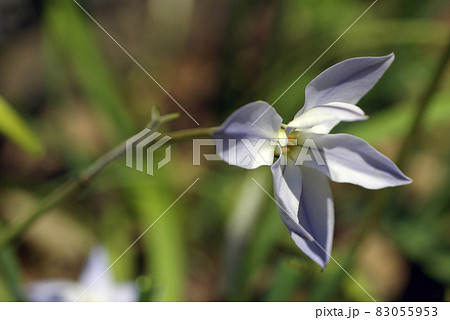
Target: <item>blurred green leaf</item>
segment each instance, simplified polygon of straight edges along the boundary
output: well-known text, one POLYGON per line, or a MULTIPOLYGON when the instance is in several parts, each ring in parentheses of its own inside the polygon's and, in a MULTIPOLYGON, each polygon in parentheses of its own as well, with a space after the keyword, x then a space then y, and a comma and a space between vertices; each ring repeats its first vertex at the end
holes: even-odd
POLYGON ((299 289, 307 274, 307 262, 297 259, 289 258, 283 258, 278 261, 277 267, 275 271, 275 277, 272 286, 269 290, 267 295, 264 301, 287 301, 291 300, 294 293, 299 289))
MULTIPOLYGON (((0 300, 3 301, 22 301, 22 295, 20 291, 20 288, 22 281, 21 269, 18 262, 13 250, 9 246, 0 250, 0 300), (4 290, 1 290, 2 286, 4 290)), ((4 227, 0 223, 0 233, 3 232, 4 227)))
MULTIPOLYGON (((400 138, 404 136, 411 125, 415 108, 413 104, 409 103, 393 107, 383 111, 379 112, 373 116, 369 115, 369 119, 363 122, 347 124, 342 125, 345 132, 362 138, 372 144, 380 143, 384 141, 388 141, 393 138, 400 138)), ((426 128, 430 128, 434 126, 447 123, 450 118, 450 109, 447 102, 450 101, 450 96, 447 92, 443 92, 436 95, 430 103, 429 111, 425 116, 424 124, 426 128)), ((342 132, 338 127, 334 132, 342 132)))
MULTIPOLYGON (((374 301, 367 295, 369 294, 373 297, 378 301, 380 299, 375 295, 375 291, 371 285, 371 282, 362 270, 354 269, 351 274, 354 280, 346 275, 342 283, 342 290, 345 296, 347 301, 364 302, 370 302, 374 301), (354 282, 357 281, 358 283, 354 282)), ((341 272, 344 273, 344 271, 341 272)))
MULTIPOLYGON (((308 301, 340 301, 344 299, 338 299, 339 293, 341 289, 341 284, 343 280, 347 275, 342 271, 336 263, 330 262, 324 271, 316 274, 311 289, 308 293, 308 301)), ((343 257, 338 255, 334 252, 332 252, 334 258, 342 265, 345 270, 349 269, 349 265, 350 257, 348 256, 343 257)))
POLYGON ((342 52, 366 50, 375 50, 383 46, 389 47, 393 45, 406 44, 411 43, 417 45, 439 46, 444 44, 446 40, 446 35, 448 28, 448 23, 444 21, 424 19, 396 19, 392 20, 386 19, 381 19, 374 21, 369 20, 358 25, 358 27, 353 29, 350 37, 343 37, 342 40, 343 45, 334 49, 342 52), (377 42, 372 40, 377 38, 377 42))
POLYGON ((0 96, 0 131, 20 147, 27 152, 33 155, 42 156, 44 152, 44 148, 41 142, 34 132, 14 109, 11 105, 0 96))
MULTIPOLYGON (((101 229, 103 242, 108 249, 110 257, 119 257, 123 252, 124 248, 127 248, 135 239, 135 234, 131 231, 133 231, 131 219, 127 214, 125 205, 116 200, 111 200, 109 203, 105 204, 104 214, 101 220, 101 229)), ((129 251, 129 259, 120 259, 116 264, 112 271, 114 274, 114 279, 121 281, 128 281, 135 277, 136 265, 136 259, 133 259, 136 255, 137 248, 131 248, 129 251)))
POLYGON ((346 301, 350 298, 350 301, 372 301, 365 291, 365 290, 376 299, 378 299, 371 288, 369 282, 364 278, 362 274, 357 273, 353 265, 355 258, 355 252, 340 253, 335 251, 332 253, 333 257, 339 264, 333 261, 331 261, 324 271, 316 274, 315 279, 308 296, 309 301, 346 301), (349 275, 349 274, 358 282, 356 283, 349 275), (358 284, 358 283, 365 289, 363 290, 358 284))
POLYGON ((188 214, 182 204, 178 203, 168 210, 164 216, 160 217, 169 207, 182 191, 173 193, 170 189, 170 179, 160 170, 157 175, 153 177, 131 169, 127 168, 120 171, 124 181, 127 181, 125 192, 130 203, 137 213, 142 232, 155 223, 152 228, 148 230, 141 240, 144 245, 147 274, 154 284, 154 290, 153 301, 181 301, 185 299, 186 276, 185 261, 185 254, 186 250, 183 238, 184 229, 180 228, 179 215, 188 214))
MULTIPOLYGON (((271 253, 273 252, 283 235, 288 237, 288 233, 285 228, 285 227, 281 221, 275 205, 268 196, 266 202, 269 203, 263 212, 261 212, 259 220, 257 223, 256 228, 248 246, 243 262, 243 266, 240 277, 241 281, 241 289, 237 300, 248 300, 249 289, 248 285, 251 285, 257 275, 262 271, 263 267, 267 265, 267 261, 271 253)), ((267 184, 262 187, 269 189, 270 189, 267 184)))
POLYGON ((96 39, 93 35, 91 26, 93 22, 87 20, 84 13, 71 1, 57 1, 53 0, 46 2, 45 11, 45 29, 50 37, 50 41, 59 51, 65 58, 71 69, 77 77, 80 85, 93 107, 106 119, 111 127, 107 127, 109 136, 115 137, 115 140, 119 140, 132 133, 133 126, 129 115, 126 111, 124 102, 119 92, 118 87, 115 82, 111 71, 100 51, 96 43, 96 39))
MULTIPOLYGON (((450 230, 450 220, 447 213, 450 212, 450 201, 448 195, 448 182, 422 206, 411 212, 403 212, 391 217, 386 225, 397 245, 407 257, 422 266, 423 270, 433 278, 450 286, 450 256, 448 230, 450 230)), ((449 182, 450 172, 446 172, 447 180, 449 182)))
MULTIPOLYGON (((252 237, 256 223, 260 215, 263 206, 268 200, 267 196, 255 183, 252 179, 253 178, 263 185, 268 185, 268 172, 258 171, 249 173, 243 176, 241 186, 234 188, 235 194, 233 198, 235 203, 234 207, 229 215, 225 233, 224 262, 223 282, 224 286, 225 296, 232 297, 236 295, 242 288, 242 270, 244 270, 242 263, 243 257, 246 251, 249 239, 252 237)), ((236 181, 232 184, 236 186, 236 181)))

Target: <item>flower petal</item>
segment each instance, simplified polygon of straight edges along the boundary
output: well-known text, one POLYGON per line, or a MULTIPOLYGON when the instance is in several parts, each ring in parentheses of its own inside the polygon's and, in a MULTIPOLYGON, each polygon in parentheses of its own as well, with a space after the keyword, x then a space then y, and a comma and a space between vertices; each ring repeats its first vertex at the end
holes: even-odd
POLYGON ((115 286, 114 290, 110 293, 112 296, 112 301, 117 302, 134 302, 138 301, 139 295, 138 289, 137 289, 135 284, 132 282, 127 282, 125 283, 119 284, 115 286))
POLYGON ((291 236, 298 247, 323 269, 329 262, 333 239, 334 225, 334 211, 332 195, 329 186, 328 178, 320 172, 310 168, 302 167, 303 185, 300 201, 300 205, 298 217, 300 223, 303 227, 314 239, 314 241, 310 241, 298 236, 296 233, 291 233, 291 236))
POLYGON ((110 264, 109 265, 108 255, 104 247, 98 246, 94 246, 91 250, 87 261, 85 267, 84 267, 80 276, 80 283, 81 283, 89 287, 94 283, 96 283, 95 286, 96 290, 100 290, 104 288, 109 288, 113 283, 111 275, 109 271, 103 274, 108 268, 110 264))
POLYGON ((272 165, 276 146, 270 139, 277 139, 282 123, 282 119, 275 110, 275 109, 265 102, 260 101, 250 103, 237 110, 229 116, 218 130, 213 134, 217 147, 217 152, 221 159, 227 163, 248 169, 253 169, 263 165, 272 165))
POLYGON ((72 297, 71 292, 79 285, 75 282, 66 280, 44 280, 40 281, 35 281, 30 283, 26 285, 26 290, 25 294, 28 300, 32 302, 65 302, 74 301, 75 298, 71 300, 70 298, 72 297))
POLYGON ((299 202, 302 191, 302 174, 300 168, 296 166, 290 161, 285 165, 283 165, 284 160, 282 154, 279 159, 272 165, 271 169, 273 176, 274 192, 278 210, 281 218, 291 234, 294 233, 311 241, 312 237, 305 229, 300 226, 298 218, 299 202))
POLYGON ((315 106, 335 102, 342 102, 351 104, 355 104, 374 86, 394 60, 394 54, 380 57, 362 57, 349 59, 334 65, 324 71, 309 83, 305 90, 305 102, 304 107, 296 114, 295 118, 315 106))
POLYGON ((314 142, 317 149, 313 150, 312 161, 306 161, 302 163, 305 166, 311 167, 327 175, 332 181, 356 184, 368 189, 377 189, 402 185, 409 184, 412 180, 403 174, 393 162, 376 150, 365 141, 352 135, 344 134, 323 134, 305 133, 304 138, 314 142), (320 154, 322 159, 315 158, 320 154), (321 160, 325 162, 320 164, 321 160))
POLYGON ((342 121, 348 122, 361 121, 368 119, 363 110, 352 104, 337 102, 316 106, 301 114, 301 115, 290 122, 287 127, 286 132, 288 134, 295 129, 307 130, 307 131, 315 133, 329 133, 333 127, 342 121))

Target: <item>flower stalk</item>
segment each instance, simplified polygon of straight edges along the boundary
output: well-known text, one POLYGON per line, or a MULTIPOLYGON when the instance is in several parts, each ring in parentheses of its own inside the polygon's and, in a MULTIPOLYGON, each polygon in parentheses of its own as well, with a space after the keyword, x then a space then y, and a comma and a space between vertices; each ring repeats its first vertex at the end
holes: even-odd
MULTIPOLYGON (((126 140, 99 158, 94 163, 74 177, 63 184, 37 204, 37 207, 31 212, 20 222, 16 225, 5 231, 0 238, 0 249, 4 247, 21 236, 34 222, 51 209, 66 199, 72 194, 90 184, 97 175, 116 160, 123 156, 126 152, 126 140)), ((205 138, 210 136, 216 130, 215 126, 210 128, 198 128, 182 130, 168 133, 166 135, 172 138, 169 143, 197 138, 205 138)), ((178 118, 179 114, 175 113, 161 116, 154 109, 152 112, 152 118, 147 128, 154 130, 163 124, 178 118)), ((149 143, 150 146, 157 142, 158 138, 149 143)))

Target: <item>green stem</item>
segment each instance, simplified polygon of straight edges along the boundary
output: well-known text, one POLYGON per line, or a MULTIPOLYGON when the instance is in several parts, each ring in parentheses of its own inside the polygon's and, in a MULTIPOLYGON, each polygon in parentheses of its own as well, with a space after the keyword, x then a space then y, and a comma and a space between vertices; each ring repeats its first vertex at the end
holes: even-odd
POLYGON ((182 130, 170 133, 166 135, 172 137, 172 140, 179 141, 192 139, 199 138, 206 138, 211 137, 212 133, 218 129, 218 127, 212 127, 208 128, 197 128, 182 130))
MULTIPOLYGON (((102 171, 110 164, 122 156, 126 153, 126 141, 123 142, 97 160, 90 166, 73 178, 55 190, 41 201, 34 210, 24 218, 25 219, 5 232, 0 239, 0 248, 2 248, 16 239, 22 234, 38 219, 52 208, 64 200, 74 192, 86 186, 102 171)), ((166 134, 172 138, 170 142, 180 141, 197 138, 209 138, 216 128, 211 128, 197 128, 178 131, 166 134)), ((162 116, 156 121, 152 121, 147 127, 153 130, 163 123, 171 120, 174 118, 171 114, 166 116, 162 116)), ((148 146, 155 143, 160 139, 154 139, 148 146)))

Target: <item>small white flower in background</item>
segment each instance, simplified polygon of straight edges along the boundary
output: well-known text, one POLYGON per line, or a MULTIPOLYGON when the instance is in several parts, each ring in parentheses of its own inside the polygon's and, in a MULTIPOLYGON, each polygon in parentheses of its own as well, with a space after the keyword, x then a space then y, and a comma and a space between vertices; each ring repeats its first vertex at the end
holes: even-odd
POLYGON ((412 181, 400 171, 393 162, 377 151, 362 139, 346 134, 328 134, 341 121, 349 122, 367 120, 366 115, 356 104, 376 83, 394 60, 394 54, 381 57, 365 57, 349 59, 333 66, 323 72, 309 83, 305 91, 305 103, 303 107, 287 125, 282 125, 282 119, 273 107, 262 101, 247 104, 230 115, 214 135, 220 158, 230 164, 249 169, 253 169, 263 165, 270 165, 273 176, 275 196, 279 213, 297 246, 323 269, 329 263, 332 244, 334 227, 334 214, 333 201, 327 177, 335 182, 352 183, 368 189, 377 189, 407 184, 412 181))
MULTIPOLYGON (((107 251, 102 247, 96 246, 91 251, 87 262, 80 276, 79 281, 61 280, 45 280, 32 282, 27 284, 25 293, 29 301, 38 302, 72 302, 77 300, 89 286, 93 284, 109 266, 107 251)), ((130 302, 137 301, 139 294, 137 289, 133 282, 118 283, 114 282, 109 272, 107 272, 83 295, 79 301, 116 302, 130 302)))

